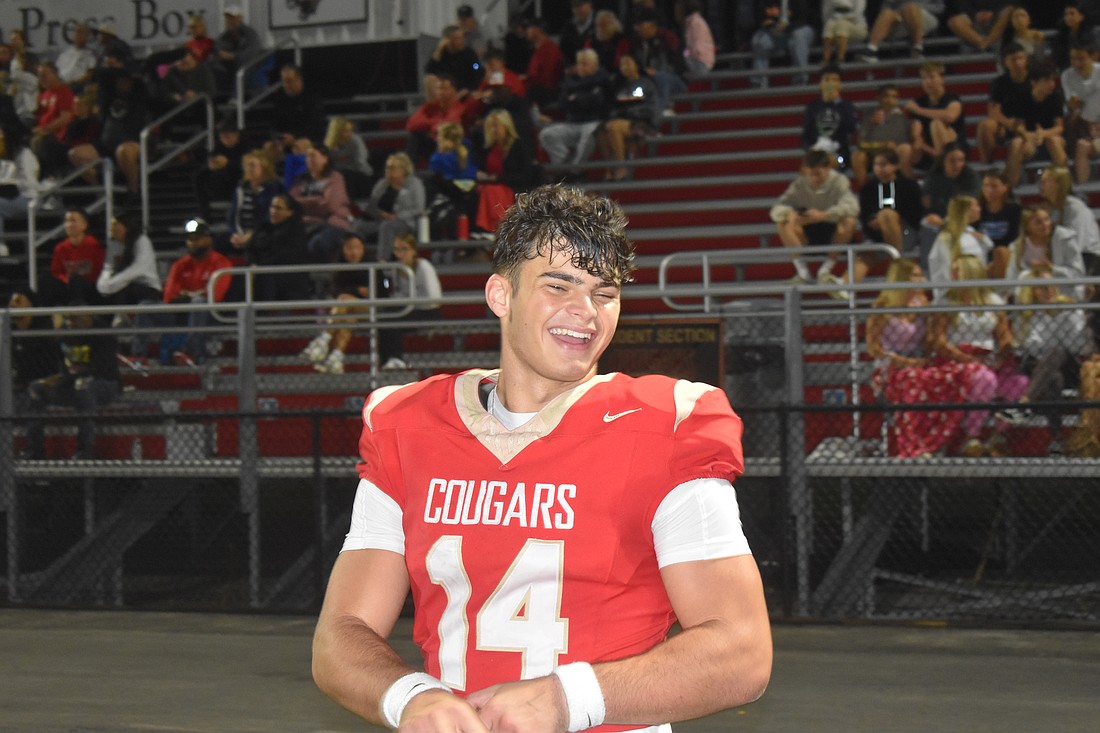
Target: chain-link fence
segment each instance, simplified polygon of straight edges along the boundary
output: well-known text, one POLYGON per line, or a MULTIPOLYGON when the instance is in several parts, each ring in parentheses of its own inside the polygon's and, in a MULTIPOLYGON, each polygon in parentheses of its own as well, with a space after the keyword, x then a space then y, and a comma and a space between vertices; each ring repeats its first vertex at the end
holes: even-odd
MULTIPOLYGON (((762 571, 772 613, 794 617, 1096 623, 1100 613, 1100 465, 1086 437, 1097 439, 1096 362, 1076 337, 1088 307, 1065 303, 1030 308, 993 308, 993 324, 1012 323, 1014 337, 1001 348, 973 352, 965 370, 951 366, 951 349, 922 339, 922 362, 893 361, 899 345, 876 343, 875 317, 925 322, 925 333, 957 346, 961 307, 856 308, 803 298, 800 289, 787 289, 783 298, 727 303, 721 311, 725 388, 745 423, 746 474, 737 484, 745 527, 762 571), (1069 346, 1048 386, 1031 394, 1037 367, 1025 364, 1030 328, 1052 334, 1049 343, 1069 346), (1061 328, 1036 326, 1040 310, 1067 315, 1061 328), (1025 389, 1000 395, 986 372, 1025 389), (935 367, 944 381, 964 380, 954 392, 934 386, 935 367), (971 431, 981 453, 967 453, 971 431)), ((373 387, 495 362, 499 346, 495 321, 402 321, 405 368, 379 369, 379 335, 355 322, 343 372, 320 371, 302 350, 333 323, 326 309, 285 310, 267 319, 250 307, 236 305, 233 317, 211 323, 202 365, 122 364, 119 393, 91 407, 74 399, 30 403, 32 354, 54 354, 44 374, 57 372, 78 340, 62 329, 22 329, 8 310, 0 313, 0 507, 3 517, 1 602, 11 605, 226 610, 314 610, 347 526, 355 486, 360 407, 373 387), (43 454, 31 443, 37 430, 43 454)), ((73 333, 129 340, 126 328, 74 328, 73 333)))

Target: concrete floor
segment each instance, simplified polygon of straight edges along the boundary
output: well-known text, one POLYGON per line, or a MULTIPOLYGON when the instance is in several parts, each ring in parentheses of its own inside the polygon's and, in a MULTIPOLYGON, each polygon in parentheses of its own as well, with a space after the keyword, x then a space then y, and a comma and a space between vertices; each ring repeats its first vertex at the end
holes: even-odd
MULTIPOLYGON (((309 661, 313 619, 300 617, 100 612, 65 612, 0 609, 0 732, 9 733, 349 733, 370 729, 322 696, 310 680, 309 661)), ((942 628, 778 625, 774 629, 776 656, 771 686, 762 700, 750 706, 675 726, 678 733, 760 732, 777 733, 945 732, 1058 733, 1100 731, 1100 635, 1094 632, 977 630, 942 628)), ((406 622, 394 638, 403 655, 415 659, 406 622)))

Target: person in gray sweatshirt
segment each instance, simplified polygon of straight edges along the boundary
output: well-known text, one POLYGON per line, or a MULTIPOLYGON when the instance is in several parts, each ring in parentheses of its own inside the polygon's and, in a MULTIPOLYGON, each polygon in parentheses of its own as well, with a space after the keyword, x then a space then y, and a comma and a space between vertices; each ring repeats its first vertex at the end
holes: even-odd
MULTIPOLYGON (((824 151, 811 149, 804 155, 799 174, 770 210, 770 217, 776 224, 780 241, 787 247, 802 247, 812 244, 846 244, 853 241, 859 210, 859 204, 847 177, 834 170, 835 157, 824 151)), ((839 284, 842 280, 831 273, 838 256, 832 253, 817 271, 818 282, 839 284)), ((793 282, 806 282, 811 279, 808 267, 802 257, 794 257, 794 265, 797 273, 793 282)))

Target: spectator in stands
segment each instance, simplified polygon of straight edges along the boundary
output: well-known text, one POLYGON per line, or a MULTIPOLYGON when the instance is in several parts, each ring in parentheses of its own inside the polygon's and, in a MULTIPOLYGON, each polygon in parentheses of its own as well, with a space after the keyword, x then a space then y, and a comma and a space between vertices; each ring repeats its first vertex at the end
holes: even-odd
POLYGON ((459 99, 464 99, 469 93, 477 89, 484 75, 484 69, 476 51, 466 45, 466 36, 462 28, 456 25, 450 25, 443 29, 441 40, 425 66, 426 73, 438 76, 445 75, 453 79, 459 99))
POLYGON ((526 27, 527 38, 533 49, 526 72, 523 76, 527 89, 527 95, 530 102, 539 107, 543 114, 547 113, 559 97, 564 70, 563 58, 559 45, 548 35, 546 23, 543 19, 538 18, 530 21, 526 27))
MULTIPOLYGON (((560 36, 559 45, 563 59, 575 60, 577 52, 585 48, 594 48, 596 33, 595 15, 592 0, 571 0, 571 19, 563 26, 560 36)), ((569 68, 567 72, 575 69, 569 68)))
POLYGON ((1064 97, 1057 87, 1059 77, 1056 67, 1047 59, 1029 62, 1029 78, 1031 93, 1022 111, 1020 122, 1014 129, 1015 136, 1009 141, 1006 173, 1015 186, 1019 181, 1024 163, 1035 155, 1041 147, 1046 149, 1052 163, 1057 166, 1065 166, 1067 160, 1063 130, 1064 97))
POLYGON ((250 64, 264 54, 263 43, 256 31, 244 23, 242 7, 234 4, 226 6, 223 11, 224 29, 215 41, 214 48, 210 61, 214 68, 221 89, 228 90, 232 88, 237 70, 250 64))
POLYGON ((980 194, 981 182, 979 174, 968 166, 965 154, 956 142, 944 146, 944 151, 925 179, 922 185, 922 204, 926 212, 921 229, 921 266, 928 270, 927 253, 944 223, 948 210, 948 203, 957 196, 963 195, 976 197, 980 194))
POLYGON ((1072 194, 1072 181, 1068 169, 1061 167, 1052 167, 1045 170, 1039 181, 1039 191, 1043 203, 1049 210, 1051 221, 1070 229, 1075 233, 1078 248, 1083 258, 1086 272, 1090 275, 1100 275, 1100 228, 1090 208, 1083 200, 1072 194))
MULTIPOLYGON (((852 193, 848 179, 834 169, 834 156, 819 150, 810 150, 805 153, 798 178, 793 181, 769 212, 771 220, 776 223, 779 236, 783 246, 799 248, 814 244, 846 244, 852 241, 859 209, 858 201, 852 193)), ((832 253, 818 270, 817 281, 824 283, 839 283, 840 279, 831 274, 838 255, 832 253)), ((795 257, 793 263, 796 270, 795 282, 807 282, 811 280, 807 265, 801 257, 795 257)))
POLYGON ((1087 41, 1076 44, 1070 51, 1070 66, 1061 73, 1061 87, 1066 100, 1067 114, 1064 121, 1064 125, 1067 154, 1073 154, 1076 183, 1084 183, 1089 180, 1091 172, 1091 158, 1100 153, 1100 73, 1100 64, 1093 60, 1096 48, 1087 41))
POLYGON ((615 13, 609 10, 601 10, 596 13, 595 26, 595 37, 592 47, 600 57, 601 66, 613 74, 618 68, 619 48, 625 38, 621 23, 615 13))
POLYGON ((190 15, 188 19, 188 39, 178 47, 169 50, 152 53, 146 56, 144 63, 146 77, 154 84, 165 78, 171 67, 181 61, 190 52, 195 58, 196 64, 201 64, 209 75, 211 88, 215 87, 213 65, 204 63, 213 55, 215 42, 207 34, 206 22, 202 15, 190 15))
MULTIPOLYGON (((1010 257, 1005 274, 1006 279, 1014 280, 1043 267, 1049 267, 1054 276, 1061 278, 1079 278, 1084 276, 1085 272, 1079 243, 1075 232, 1067 227, 1054 224, 1047 210, 1039 205, 1032 205, 1025 208, 1021 218, 1020 236, 1012 243, 1010 257)), ((1074 292, 1074 288, 1069 287, 1066 294, 1074 292)))
POLYGON ((516 193, 525 191, 533 184, 532 154, 529 146, 518 134, 511 115, 503 108, 489 113, 484 126, 483 147, 478 155, 479 163, 477 174, 478 209, 475 218, 475 225, 480 231, 494 233, 506 210, 512 205, 516 193))
POLYGON ((99 138, 102 126, 100 118, 94 114, 93 109, 95 104, 94 95, 86 93, 74 100, 73 116, 60 139, 48 137, 42 138, 38 156, 44 188, 55 183, 57 176, 71 167, 69 151, 78 146, 94 144, 99 138))
POLYGON ((857 111, 851 102, 841 97, 842 80, 839 68, 835 66, 821 68, 819 81, 820 97, 810 102, 804 110, 800 143, 804 150, 820 150, 833 155, 840 167, 845 168, 851 163, 851 145, 859 124, 857 111))
POLYGON ((911 100, 904 105, 904 111, 919 124, 919 135, 914 129, 913 140, 913 166, 927 170, 941 154, 948 143, 956 143, 966 155, 969 148, 962 102, 958 95, 947 91, 944 80, 944 65, 937 61, 928 61, 921 64, 920 73, 922 95, 915 100, 911 100))
POLYGON ((886 147, 874 153, 873 176, 859 189, 859 203, 860 215, 865 241, 876 241, 888 243, 900 252, 912 252, 918 249, 920 224, 923 215, 920 187, 916 182, 900 173, 898 153, 886 147))
MULTIPOLYGON (((103 123, 99 138, 95 143, 75 146, 69 152, 70 161, 76 168, 106 157, 112 157, 125 178, 131 202, 139 197, 140 132, 151 120, 149 99, 141 80, 131 75, 127 74, 116 79, 114 95, 109 107, 103 112, 103 123)), ((96 184, 99 173, 94 167, 85 172, 85 178, 89 183, 96 184)))
MULTIPOLYGON (((315 370, 325 373, 340 374, 344 372, 345 353, 352 336, 352 329, 359 319, 352 314, 363 309, 353 302, 379 296, 379 282, 368 268, 337 270, 332 273, 331 286, 331 297, 345 304, 332 307, 329 312, 329 322, 335 325, 327 329, 310 341, 300 354, 301 358, 312 363, 315 370), (376 289, 372 291, 372 280, 376 289)), ((364 263, 366 258, 366 248, 363 240, 354 234, 349 234, 342 243, 340 264, 353 265, 364 263)))
POLYGON ((388 261, 392 255, 394 239, 397 235, 415 231, 417 218, 426 208, 426 195, 424 185, 415 175, 411 159, 405 153, 394 153, 387 158, 384 177, 375 184, 365 211, 370 218, 357 224, 357 231, 368 238, 377 238, 377 260, 388 261))
POLYGON ((35 75, 39 59, 37 55, 29 50, 25 32, 21 29, 17 28, 10 31, 8 40, 8 44, 12 51, 12 59, 9 65, 9 72, 22 71, 35 75))
POLYGON ((866 19, 866 0, 822 0, 822 18, 824 22, 822 33, 822 65, 828 65, 834 62, 839 65, 845 61, 849 45, 853 42, 860 42, 868 37, 868 29, 866 19))
POLYGON ((129 72, 133 71, 135 59, 132 49, 125 41, 118 37, 113 25, 109 22, 100 22, 96 30, 96 46, 95 50, 97 61, 97 69, 101 69, 108 64, 108 58, 115 58, 119 63, 121 68, 129 72))
MULTIPOLYGON (((980 219, 981 211, 977 198, 972 196, 960 195, 951 199, 948 208, 946 220, 941 231, 935 240, 927 257, 929 265, 929 279, 934 285, 952 281, 954 263, 963 255, 977 257, 982 263, 986 263, 993 248, 993 242, 974 226, 980 219)), ((935 295, 936 301, 942 297, 943 290, 936 290, 935 295)))
POLYGON ((242 159, 245 151, 241 133, 233 117, 228 117, 218 124, 215 147, 207 154, 205 162, 198 167, 193 178, 195 192, 201 219, 211 219, 211 201, 225 202, 230 199, 242 176, 242 159))
POLYGON ((30 203, 38 198, 39 178, 39 162, 29 148, 23 142, 23 131, 0 128, 0 243, 3 242, 8 220, 25 220, 30 203))
POLYGON ((1051 57, 1059 69, 1067 69, 1071 63, 1070 53, 1073 46, 1079 43, 1084 43, 1094 48, 1098 45, 1095 30, 1095 18, 1089 17, 1086 11, 1086 5, 1091 6, 1090 0, 1068 0, 1065 4, 1062 17, 1057 26, 1052 44, 1052 50, 1051 57))
POLYGON ((408 134, 406 146, 406 152, 414 164, 421 160, 426 160, 434 149, 436 133, 440 125, 446 122, 452 122, 464 125, 467 113, 467 104, 459 98, 455 81, 446 74, 437 77, 429 97, 410 117, 406 123, 405 129, 408 134))
POLYGON ((917 58, 924 56, 923 38, 938 28, 940 16, 944 13, 944 0, 883 0, 881 6, 870 31, 866 51, 859 56, 861 61, 875 63, 879 61, 878 51, 881 44, 888 39, 895 40, 907 37, 910 41, 910 55, 917 58))
POLYGON ((74 92, 82 91, 84 86, 92 80, 96 63, 95 55, 88 46, 90 31, 88 25, 84 23, 79 23, 73 28, 71 45, 64 49, 58 56, 56 60, 56 65, 61 81, 73 88, 74 92))
POLYGON ((884 84, 878 90, 876 107, 864 116, 860 127, 858 147, 852 150, 851 167, 856 188, 861 188, 866 180, 868 163, 879 150, 889 149, 895 152, 899 162, 899 168, 906 177, 913 179, 911 135, 911 122, 902 112, 898 105, 899 94, 895 84, 884 84))
MULTIPOLYGON (((1009 320, 1004 312, 995 310, 1004 303, 990 288, 969 286, 966 281, 986 279, 986 267, 982 259, 974 255, 964 254, 959 256, 953 267, 957 284, 947 292, 946 303, 970 308, 953 313, 937 314, 932 320, 931 341, 934 353, 941 358, 958 362, 980 364, 983 368, 974 372, 968 397, 973 402, 989 402, 995 398, 1015 402, 1026 392, 1027 378, 1015 371, 1013 349, 1015 341, 1009 320)), ((982 428, 989 414, 987 409, 969 410, 962 422, 964 442, 961 447, 961 454, 968 457, 999 457, 1009 455, 1004 433, 1011 423, 999 418, 994 419, 989 437, 984 444, 981 440, 982 428)))
POLYGON ((1002 37, 1009 23, 1011 13, 1014 8, 1014 0, 955 0, 953 10, 948 10, 947 26, 961 41, 981 51, 994 47, 1002 37))
MULTIPOLYGON (((1100 408, 1085 408, 1081 412, 1077 427, 1071 432, 1067 445, 1068 452, 1075 457, 1100 458, 1100 408)), ((1100 354, 1093 354, 1081 365, 1079 397, 1082 401, 1093 402, 1100 400, 1100 354)))
POLYGON ((1045 58, 1045 37, 1042 31, 1031 27, 1031 18, 1026 8, 1018 6, 1012 9, 1010 16, 1010 22, 1004 33, 1004 43, 1014 42, 1020 45, 1028 54, 1033 59, 1045 58))
MULTIPOLYGON (((188 253, 173 263, 164 286, 164 302, 170 304, 199 303, 215 303, 225 301, 231 281, 228 277, 219 277, 215 282, 212 302, 208 295, 208 285, 213 274, 218 270, 232 267, 232 262, 222 254, 213 250, 212 232, 208 224, 200 219, 192 219, 184 224, 188 253)), ((209 310, 196 310, 180 316, 179 321, 184 322, 191 331, 187 334, 182 348, 171 355, 172 361, 179 366, 194 366, 206 360, 206 334, 199 329, 213 325, 213 316, 209 310)), ((161 324, 164 319, 158 319, 151 314, 139 314, 136 325, 150 327, 161 324)), ((145 354, 144 347, 136 353, 145 354)))
MULTIPOLYGON (((269 215, 274 197, 284 191, 270 160, 261 150, 257 149, 245 154, 242 159, 243 176, 235 188, 231 197, 227 218, 229 243, 234 249, 241 250, 247 247, 255 230, 269 220, 269 215)), ((222 252, 227 248, 221 247, 222 252)))
POLYGON ((659 104, 666 115, 675 114, 671 104, 673 96, 688 91, 682 75, 687 70, 679 39, 675 32, 661 26, 659 13, 651 8, 641 7, 635 14, 634 33, 620 44, 619 56, 627 53, 634 56, 640 70, 652 78, 658 90, 659 104))
MULTIPOLYGON (((419 299, 437 299, 442 297, 442 288, 437 274, 431 262, 419 256, 415 238, 411 233, 397 237, 394 243, 394 258, 412 271, 412 277, 403 269, 398 270, 394 278, 391 296, 397 298, 408 298, 415 297, 419 299)), ((387 328, 379 331, 379 360, 382 364, 382 369, 408 369, 409 365, 404 361, 403 339, 408 330, 404 328, 387 328)), ((393 320, 408 322, 433 321, 440 319, 439 303, 416 304, 412 311, 393 320)))
MULTIPOLYGON (((1057 310, 1047 309, 1027 310, 1015 313, 1014 332, 1020 342, 1020 361, 1018 370, 1029 378, 1027 391, 1020 399, 1021 403, 1057 401, 1061 399, 1064 388, 1077 385, 1083 360, 1096 351, 1083 309, 1062 308, 1057 310)), ((1033 280, 1034 284, 1018 288, 1015 300, 1020 305, 1071 304, 1075 299, 1061 293, 1051 280, 1054 276, 1053 266, 1041 264, 1022 276, 1026 279, 1033 280)), ((1062 455, 1062 427, 1061 410, 1056 407, 1037 408, 1047 419, 1050 440, 1047 453, 1051 455, 1062 455)))
MULTIPOLYGON (((217 92, 214 74, 210 66, 202 63, 194 51, 188 48, 180 60, 170 66, 158 87, 165 110, 170 109, 197 96, 206 95, 213 101, 217 92)), ((204 117, 204 111, 200 108, 194 108, 190 115, 197 120, 204 117)))
MULTIPOLYGON (((7 92, 10 96, 17 116, 26 127, 33 128, 35 124, 38 106, 39 84, 37 73, 37 57, 24 51, 21 58, 14 45, 9 43, 7 47, 11 49, 11 58, 7 65, 7 92)), ((22 32, 18 29, 11 32, 10 39, 22 39, 22 32)))
POLYGON ((49 273, 39 282, 39 291, 43 296, 43 305, 61 306, 77 300, 96 305, 99 299, 94 287, 104 263, 105 255, 103 245, 88 231, 89 221, 87 213, 83 209, 72 208, 65 213, 63 224, 66 237, 57 243, 53 249, 49 273))
POLYGON ((370 188, 374 180, 374 172, 369 160, 368 149, 361 136, 358 135, 354 122, 346 117, 337 116, 330 119, 324 143, 328 147, 333 166, 344 177, 349 196, 353 201, 362 199, 369 195, 370 188))
POLYGON ((465 35, 465 45, 475 51, 479 57, 483 57, 486 48, 486 44, 473 8, 469 3, 458 6, 456 13, 457 23, 465 35))
POLYGON ((506 65, 511 71, 521 75, 526 75, 533 50, 529 42, 527 34, 528 17, 522 13, 510 13, 509 18, 509 26, 503 42, 506 65))
POLYGON ((75 99, 72 89, 61 81, 56 66, 48 62, 44 62, 38 65, 38 74, 40 91, 38 97, 36 122, 32 130, 31 149, 37 155, 43 154, 52 143, 44 142, 49 139, 58 144, 64 139, 68 124, 72 121, 75 99))
POLYGON ((716 46, 708 23, 702 12, 702 0, 686 0, 682 5, 683 18, 682 23, 682 31, 684 40, 686 71, 695 75, 705 75, 713 69, 716 59, 716 46))
POLYGON ((612 105, 609 116, 598 133, 598 143, 603 157, 610 165, 604 180, 620 181, 627 177, 628 170, 621 165, 615 165, 625 160, 628 150, 632 148, 638 138, 655 135, 658 131, 661 113, 655 85, 651 79, 640 74, 634 58, 626 54, 619 61, 619 74, 612 80, 612 105))
POLYGON ((990 277, 995 278, 1003 277, 1008 263, 1010 245, 1018 237, 1021 215, 1021 207, 1015 200, 1002 169, 989 169, 983 173, 981 190, 979 200, 981 207, 981 215, 977 227, 993 242, 989 272, 990 277))
MULTIPOLYGON (((26 414, 29 397, 28 388, 34 381, 57 373, 60 357, 58 344, 55 338, 51 335, 11 339, 12 395, 16 414, 26 414)), ((43 333, 52 330, 54 324, 49 316, 39 313, 31 313, 24 315, 13 315, 11 322, 13 330, 43 333)), ((14 309, 31 309, 36 307, 37 295, 28 289, 12 292, 7 307, 14 309)))
MULTIPOLYGON (((253 297, 259 301, 287 301, 308 299, 311 294, 311 282, 308 272, 301 268, 310 261, 309 240, 300 205, 293 197, 286 194, 278 194, 271 200, 268 217, 256 225, 244 248, 247 264, 253 266, 300 266, 298 270, 290 272, 262 273, 255 275, 253 283, 253 297)), ((347 234, 341 230, 340 235, 341 241, 347 234)))
POLYGON ((270 97, 272 107, 271 116, 271 125, 274 132, 274 140, 277 145, 275 161, 280 160, 279 152, 285 152, 298 138, 307 138, 312 141, 318 141, 323 139, 327 123, 322 101, 311 91, 307 89, 301 68, 287 63, 280 71, 281 86, 270 97))
MULTIPOLYGON (((504 53, 496 49, 489 49, 484 56, 486 74, 479 89, 472 95, 474 99, 469 104, 469 117, 476 117, 475 128, 479 127, 490 110, 502 109, 508 111, 515 125, 517 132, 524 141, 527 150, 533 150, 535 137, 530 104, 526 96, 526 87, 521 77, 506 66, 504 53)), ((470 136, 475 137, 474 130, 470 136)))
MULTIPOLYGON (((959 403, 968 401, 973 374, 983 368, 980 364, 928 359, 929 318, 919 311, 929 303, 927 292, 922 289, 886 288, 873 303, 875 308, 910 308, 909 313, 875 314, 868 317, 866 325, 867 353, 875 362, 872 378, 872 390, 891 404, 959 403)), ((959 428, 964 413, 956 410, 904 410, 896 413, 892 430, 895 455, 901 458, 928 458, 943 452, 948 441, 959 428)), ((920 265, 912 259, 900 259, 891 264, 886 279, 888 283, 924 282, 920 265)))
MULTIPOLYGON (((108 244, 104 264, 96 283, 96 288, 107 304, 122 306, 131 306, 146 303, 160 303, 164 298, 153 243, 142 229, 139 216, 132 214, 120 214, 112 219, 108 244)), ((116 316, 117 321, 125 320, 116 316)))
POLYGON ((429 161, 428 189, 432 196, 439 194, 444 196, 452 203, 456 216, 460 214, 472 219, 476 213, 477 207, 476 176, 477 170, 469 143, 461 126, 455 123, 446 123, 440 126, 437 136, 437 150, 432 155, 429 161))
MULTIPOLYGON (((761 73, 768 69, 772 58, 789 53, 792 64, 797 70, 792 77, 792 84, 808 84, 809 52, 815 37, 814 29, 810 22, 809 5, 806 0, 790 0, 783 2, 776 0, 765 0, 757 5, 757 27, 752 36, 753 69, 761 73)), ((760 73, 749 78, 752 85, 759 88, 765 88, 769 85, 768 75, 760 73)))
POLYGON ((353 218, 343 176, 333 168, 327 147, 321 144, 311 148, 306 155, 307 171, 299 176, 288 192, 302 208, 302 215, 310 236, 308 247, 312 260, 316 262, 331 262, 336 255, 343 238, 342 232, 349 230, 353 218))
POLYGON ((1021 124, 1024 110, 1031 93, 1028 71, 1028 55, 1019 44, 1005 44, 1000 51, 1005 71, 994 79, 991 85, 988 107, 988 116, 979 123, 976 133, 980 161, 987 164, 992 162, 996 148, 1007 143, 1021 124))
MULTIPOLYGON (((90 414, 116 400, 121 391, 117 357, 118 347, 116 338, 108 332, 99 331, 90 334, 64 333, 59 337, 62 366, 56 374, 33 381, 29 387, 29 415, 26 422, 27 446, 27 458, 34 460, 46 458, 44 427, 40 416, 50 404, 75 408, 81 416, 78 422, 76 449, 71 458, 75 460, 94 459, 95 423, 90 414)), ((96 328, 95 317, 86 313, 71 313, 64 318, 65 329, 75 332, 96 328)), ((67 305, 74 307, 88 305, 78 300, 67 305)))
POLYGON ((580 169, 575 167, 589 159, 595 147, 597 129, 608 116, 610 100, 610 75, 599 64, 598 56, 593 49, 584 49, 576 54, 576 72, 567 76, 564 80, 558 106, 564 118, 562 122, 555 122, 542 129, 539 135, 539 140, 553 166, 570 166, 569 175, 577 178, 581 176, 580 169))

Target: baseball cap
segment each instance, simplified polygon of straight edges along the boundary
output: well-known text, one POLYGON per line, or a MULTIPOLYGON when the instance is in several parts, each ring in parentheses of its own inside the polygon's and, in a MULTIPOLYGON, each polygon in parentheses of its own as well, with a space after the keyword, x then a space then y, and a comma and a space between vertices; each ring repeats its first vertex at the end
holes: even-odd
POLYGON ((223 12, 224 15, 228 15, 236 17, 243 17, 243 11, 241 6, 235 4, 226 6, 223 12))
POLYGON ((468 4, 463 4, 457 8, 456 14, 458 18, 464 19, 469 18, 474 16, 474 11, 472 7, 468 4))
POLYGON ((210 226, 202 218, 194 218, 189 220, 184 224, 184 228, 187 240, 211 235, 211 231, 210 226))
POLYGON ((112 35, 116 35, 115 30, 112 24, 108 22, 104 22, 99 24, 96 30, 102 34, 112 35))

